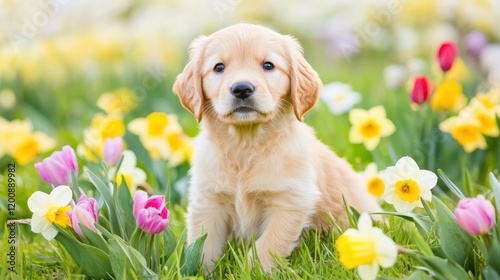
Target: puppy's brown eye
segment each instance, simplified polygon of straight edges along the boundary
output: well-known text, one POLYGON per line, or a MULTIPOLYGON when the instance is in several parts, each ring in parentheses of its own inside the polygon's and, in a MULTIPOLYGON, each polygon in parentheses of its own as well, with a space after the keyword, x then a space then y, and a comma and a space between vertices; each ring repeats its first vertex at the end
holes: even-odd
POLYGON ((270 70, 274 69, 274 65, 270 62, 266 62, 263 64, 263 68, 266 70, 270 70))
POLYGON ((214 67, 214 71, 217 72, 223 72, 225 68, 225 65, 222 63, 217 63, 214 67))

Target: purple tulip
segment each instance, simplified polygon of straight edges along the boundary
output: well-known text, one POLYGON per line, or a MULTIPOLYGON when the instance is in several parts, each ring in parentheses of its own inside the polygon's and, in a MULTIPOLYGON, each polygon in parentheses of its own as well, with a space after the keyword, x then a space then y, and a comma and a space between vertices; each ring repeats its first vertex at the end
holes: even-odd
POLYGON ((161 232, 167 228, 169 224, 168 215, 169 217, 169 212, 166 206, 165 201, 165 197, 161 195, 154 195, 149 198, 147 193, 140 190, 135 192, 134 199, 134 206, 133 213, 137 223, 137 226, 148 234, 152 234, 161 232))
POLYGON ((103 161, 109 166, 115 166, 118 162, 119 161, 124 148, 124 143, 122 138, 120 137, 117 137, 113 138, 106 138, 103 149, 103 161))
POLYGON ((455 217, 459 225, 467 232, 472 235, 481 235, 486 233, 493 227, 495 220, 495 211, 494 207, 491 202, 485 199, 483 195, 479 195, 475 198, 471 198, 461 199, 458 204, 454 211, 455 217))
POLYGON ((482 51, 488 44, 488 37, 482 32, 478 30, 474 30, 476 31, 472 31, 465 36, 465 43, 468 53, 470 53, 473 57, 478 58, 480 55, 482 51))
POLYGON ((54 186, 66 185, 70 185, 71 181, 71 172, 74 171, 76 176, 78 173, 78 166, 76 157, 75 152, 70 146, 64 146, 61 151, 57 151, 53 153, 50 157, 46 158, 41 162, 35 164, 35 168, 36 168, 41 178, 54 186))
POLYGON ((68 210, 68 214, 71 220, 73 228, 78 235, 85 237, 81 229, 80 224, 81 224, 94 231, 97 232, 96 228, 94 224, 98 222, 98 208, 96 200, 93 198, 87 198, 85 194, 81 194, 81 195, 76 206, 75 205, 70 213, 68 210))

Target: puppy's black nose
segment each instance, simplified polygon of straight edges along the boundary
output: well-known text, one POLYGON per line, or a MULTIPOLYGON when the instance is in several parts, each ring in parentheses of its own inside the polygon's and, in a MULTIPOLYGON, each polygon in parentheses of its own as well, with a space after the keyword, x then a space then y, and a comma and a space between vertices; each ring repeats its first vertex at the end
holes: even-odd
POLYGON ((231 92, 235 97, 243 100, 249 97, 253 94, 254 90, 254 86, 250 83, 246 82, 240 82, 233 84, 233 86, 231 88, 231 92))

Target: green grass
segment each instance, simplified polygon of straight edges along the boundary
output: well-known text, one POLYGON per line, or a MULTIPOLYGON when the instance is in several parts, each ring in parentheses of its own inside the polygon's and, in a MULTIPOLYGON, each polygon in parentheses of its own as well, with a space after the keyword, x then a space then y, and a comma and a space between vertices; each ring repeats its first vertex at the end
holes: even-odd
MULTIPOLYGON (((289 257, 283 260, 276 258, 276 267, 270 274, 266 274, 259 265, 253 268, 248 265, 247 260, 248 252, 252 250, 249 244, 242 244, 235 240, 227 243, 223 257, 218 261, 210 275, 200 268, 196 274, 207 279, 350 279, 355 278, 355 270, 347 270, 339 263, 334 243, 339 233, 332 230, 324 232, 312 229, 304 230, 300 240, 300 244, 289 257)), ((62 246, 55 241, 47 242, 42 236, 31 233, 28 225, 18 225, 16 240, 19 245, 16 254, 17 275, 5 270, 8 268, 4 265, 0 271, 0 279, 85 279, 85 277, 62 246)), ((389 218, 386 224, 379 224, 396 243, 403 245, 411 244, 409 224, 398 218, 389 218)), ((399 278, 409 274, 414 264, 408 256, 400 255, 395 265, 382 271, 383 275, 399 278)), ((173 230, 179 235, 185 226, 181 218, 184 214, 184 208, 176 206, 171 217, 173 230)), ((192 279, 192 277, 181 277, 177 263, 174 267, 163 272, 160 279, 192 279)), ((6 248, 7 239, 5 234, 1 247, 6 248)), ((5 263, 5 256, 3 253, 0 257, 0 262, 5 263)))

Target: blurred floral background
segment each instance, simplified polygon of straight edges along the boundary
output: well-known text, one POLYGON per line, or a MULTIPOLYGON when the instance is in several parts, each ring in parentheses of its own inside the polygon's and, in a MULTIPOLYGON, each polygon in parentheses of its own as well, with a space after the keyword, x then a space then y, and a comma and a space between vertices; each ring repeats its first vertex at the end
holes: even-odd
MULTIPOLYGON (((123 137, 126 148, 134 152, 127 159, 129 170, 128 185, 155 193, 168 193, 171 205, 184 205, 192 141, 198 130, 195 118, 183 109, 171 89, 176 76, 186 64, 191 39, 239 22, 263 24, 279 32, 297 37, 304 48, 305 57, 318 72, 325 86, 317 106, 306 117, 305 121, 315 128, 319 138, 362 172, 370 163, 380 170, 393 164, 402 156, 409 155, 423 168, 433 171, 443 169, 452 180, 460 183, 466 179, 475 182, 469 196, 487 191, 487 175, 498 168, 500 145, 497 120, 500 113, 500 37, 500 0, 354 0, 324 1, 271 0, 147 1, 121 0, 104 1, 62 0, 24 1, 0 0, 0 182, 1 222, 6 221, 7 197, 6 176, 8 164, 16 162, 17 218, 30 217, 25 201, 35 189, 50 190, 36 174, 34 164, 65 145, 74 146, 81 162, 102 158, 106 138, 123 137), (350 115, 378 106, 394 126, 374 145, 352 137, 352 128, 358 125, 350 115), (443 71, 438 59, 438 49, 443 42, 452 42, 458 53, 450 70, 443 71), (158 127, 163 133, 157 136, 145 127, 158 127)), ((369 118, 368 110, 363 116, 369 118)))

